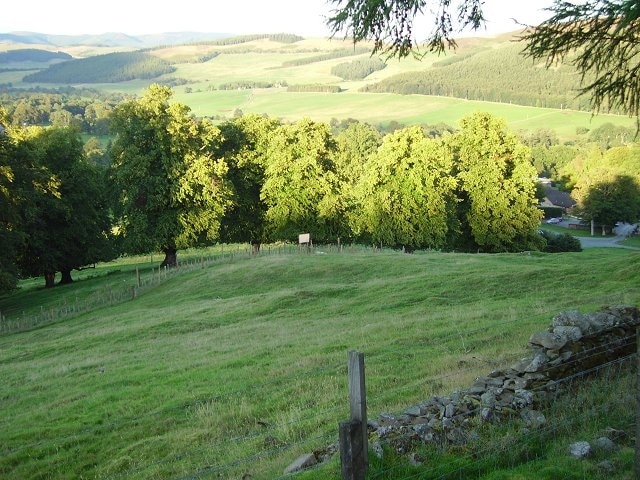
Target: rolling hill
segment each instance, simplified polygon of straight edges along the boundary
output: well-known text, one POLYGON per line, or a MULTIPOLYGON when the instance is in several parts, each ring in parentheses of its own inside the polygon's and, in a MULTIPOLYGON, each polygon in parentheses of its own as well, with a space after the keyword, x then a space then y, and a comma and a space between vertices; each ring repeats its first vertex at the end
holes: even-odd
MULTIPOLYGON (((160 47, 137 49, 136 55, 144 55, 148 63, 154 57, 164 68, 132 68, 123 76, 123 65, 132 54, 133 47, 80 45, 82 38, 74 46, 52 45, 54 38, 47 36, 41 40, 49 43, 41 46, 44 50, 59 49, 77 58, 52 66, 47 63, 26 65, 8 62, 6 71, 0 72, 0 85, 10 85, 13 92, 19 95, 20 89, 57 88, 63 85, 82 87, 88 84, 101 91, 139 94, 152 82, 172 85, 177 100, 190 106, 196 114, 222 120, 239 113, 260 113, 295 120, 305 116, 321 121, 341 120, 354 118, 376 124, 447 123, 454 126, 463 115, 482 110, 501 116, 515 129, 556 128, 559 135, 566 140, 575 139, 577 130, 592 129, 609 122, 626 127, 634 127, 634 121, 623 116, 602 114, 592 117, 586 97, 577 97, 579 85, 575 72, 567 66, 548 70, 519 55, 521 46, 512 35, 460 40, 457 51, 449 51, 443 58, 429 53, 420 60, 413 58, 398 60, 370 57, 371 46, 366 44, 353 45, 349 40, 306 38, 283 34, 230 37, 179 43, 180 38, 163 37, 168 43, 160 47), (98 58, 100 62, 99 75, 87 75, 87 71, 95 73, 98 58), (371 69, 373 60, 379 64, 371 69)), ((114 37, 111 44, 124 45, 114 37)), ((40 37, 33 35, 30 39, 35 42, 40 37)))

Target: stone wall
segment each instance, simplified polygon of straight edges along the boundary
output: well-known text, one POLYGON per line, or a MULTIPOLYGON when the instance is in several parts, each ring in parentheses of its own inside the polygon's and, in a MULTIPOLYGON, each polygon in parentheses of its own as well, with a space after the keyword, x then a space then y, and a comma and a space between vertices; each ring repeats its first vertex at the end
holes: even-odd
POLYGON ((576 311, 563 312, 555 316, 547 330, 533 334, 529 340, 530 355, 509 368, 491 372, 485 376, 478 377, 469 388, 454 392, 451 396, 434 397, 409 408, 401 415, 383 414, 369 421, 370 436, 374 450, 384 443, 393 446, 400 454, 416 441, 427 442, 446 442, 454 444, 464 443, 475 433, 468 427, 473 417, 480 417, 481 421, 492 422, 518 414, 531 426, 538 426, 545 421, 544 415, 535 409, 544 404, 550 393, 556 390, 563 380, 572 376, 585 374, 599 366, 634 353, 636 349, 635 330, 640 324, 640 312, 636 306, 611 306, 594 313, 582 314, 576 311))
MULTIPOLYGON (((544 405, 565 380, 574 376, 582 376, 609 362, 623 358, 636 352, 636 329, 640 324, 640 310, 633 306, 610 306, 593 313, 582 314, 576 311, 563 312, 555 316, 547 330, 534 333, 529 340, 530 355, 507 369, 494 371, 476 379, 470 387, 454 392, 449 396, 435 396, 409 408, 402 414, 384 414, 368 421, 370 446, 377 454, 382 455, 382 444, 389 446, 399 453, 408 453, 417 442, 460 445, 467 442, 476 435, 471 427, 473 421, 496 422, 518 415, 533 429, 546 423, 544 415, 536 409, 544 405)), ((326 460, 336 453, 338 448, 335 444, 298 458, 285 472, 290 473, 313 466, 326 460)))

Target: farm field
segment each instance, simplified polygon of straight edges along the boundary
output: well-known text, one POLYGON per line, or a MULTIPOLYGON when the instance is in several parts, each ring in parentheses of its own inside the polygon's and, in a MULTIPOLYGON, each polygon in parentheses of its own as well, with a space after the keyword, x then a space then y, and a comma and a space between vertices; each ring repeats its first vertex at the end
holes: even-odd
POLYGON ((353 118, 376 125, 386 125, 393 121, 404 125, 445 123, 454 126, 465 116, 480 111, 505 119, 509 128, 515 131, 534 131, 540 129, 553 129, 561 138, 575 138, 577 129, 581 127, 591 130, 605 123, 611 123, 631 128, 635 126, 635 120, 616 115, 593 115, 587 112, 538 108, 489 102, 471 101, 454 98, 419 95, 408 95, 342 92, 338 94, 320 93, 294 93, 281 89, 267 89, 251 91, 228 91, 182 93, 176 88, 175 100, 190 106, 194 114, 201 116, 232 116, 235 108, 244 113, 265 114, 291 121, 306 117, 319 121, 326 121, 353 118))
MULTIPOLYGON (((546 328, 555 314, 568 310, 593 311, 610 304, 638 304, 640 299, 640 253, 621 249, 589 249, 579 253, 497 255, 418 252, 413 255, 351 247, 341 253, 327 246, 310 255, 275 247, 258 256, 191 251, 182 257, 195 263, 140 291, 136 298, 60 318, 52 323, 0 335, 0 452, 0 477, 10 479, 37 478, 228 478, 278 478, 298 455, 333 444, 337 439, 337 423, 347 417, 346 351, 357 350, 365 353, 369 416, 400 411, 426 398, 468 385, 474 377, 512 364, 526 355, 526 343, 532 333, 546 328)), ((599 404, 598 416, 577 400, 561 414, 561 427, 546 444, 526 447, 507 464, 490 470, 481 460, 474 460, 475 475, 462 468, 456 476, 428 476, 438 463, 426 462, 422 469, 404 466, 392 457, 373 461, 371 478, 601 478, 592 463, 567 460, 562 455, 567 442, 606 426, 630 430, 632 413, 625 407, 633 396, 631 373, 622 370, 591 385, 586 396, 599 404), (592 412, 588 421, 579 415, 592 412)), ((79 277, 75 284, 46 291, 36 282, 27 283, 20 292, 0 299, 1 311, 34 313, 114 289, 130 289, 136 282, 136 266, 144 280, 152 276, 150 258, 113 261, 79 277)), ((619 467, 611 479, 629 479, 633 455, 627 447, 616 456, 619 467)), ((339 478, 337 457, 301 478, 339 478)), ((510 431, 497 429, 492 438, 500 443, 510 431)), ((4 320, 10 328, 11 314, 4 320)))
MULTIPOLYGON (((113 83, 71 83, 76 88, 85 87, 101 91, 140 95, 153 82, 172 84, 178 78, 182 84, 173 87, 176 100, 189 106, 196 115, 227 119, 239 113, 258 113, 293 121, 306 117, 319 121, 355 119, 386 127, 391 122, 404 125, 445 123, 455 127, 462 118, 477 111, 484 111, 505 119, 509 127, 515 131, 554 130, 563 141, 579 139, 578 131, 592 130, 606 123, 635 129, 635 121, 625 116, 602 113, 594 116, 591 112, 562 109, 530 107, 513 104, 467 100, 453 97, 360 92, 361 88, 403 73, 418 72, 432 68, 435 62, 463 57, 476 49, 491 49, 503 46, 511 40, 502 37, 494 39, 468 39, 461 41, 459 50, 439 57, 431 53, 420 60, 413 58, 389 60, 385 68, 372 73, 362 80, 345 80, 334 74, 332 69, 340 64, 371 59, 366 44, 353 45, 347 41, 311 38, 291 43, 281 43, 265 39, 230 45, 198 44, 169 46, 150 50, 151 54, 172 64, 177 71, 149 80, 135 80, 113 83), (252 87, 225 89, 220 87, 236 82, 256 85, 260 82, 292 86, 311 85, 341 88, 340 93, 291 92, 286 86, 266 88, 252 87), (204 62, 197 58, 213 52, 219 55, 204 62)), ((30 71, 11 70, 25 67, 25 63, 7 64, 7 69, 0 72, 0 84, 9 84, 19 88, 32 88, 35 84, 22 82, 21 78, 30 71)), ((90 49, 84 50, 75 47, 67 50, 80 58, 99 53, 90 49)), ((38 84, 45 88, 59 88, 60 84, 38 84)))

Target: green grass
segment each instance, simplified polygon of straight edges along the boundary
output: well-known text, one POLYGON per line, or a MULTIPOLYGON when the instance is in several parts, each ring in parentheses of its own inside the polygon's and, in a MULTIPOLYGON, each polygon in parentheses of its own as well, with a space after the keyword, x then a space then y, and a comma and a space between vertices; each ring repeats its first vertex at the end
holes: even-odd
POLYGON ((640 248, 640 236, 636 235, 636 236, 629 237, 622 241, 620 243, 627 246, 631 246, 635 247, 640 248))
MULTIPOLYGON (((422 252, 411 255, 363 250, 340 254, 324 249, 325 254, 220 257, 205 268, 194 266, 142 290, 138 298, 67 316, 28 331, 0 334, 0 477, 10 479, 35 478, 239 478, 247 472, 255 478, 276 478, 297 455, 332 444, 337 438, 337 423, 347 417, 346 352, 353 349, 365 352, 369 415, 397 412, 430 396, 467 385, 477 375, 512 364, 526 354, 526 343, 532 332, 546 328, 554 314, 567 309, 590 311, 607 304, 640 303, 640 253, 619 249, 590 249, 581 253, 478 255, 422 252)), ((101 267, 71 285, 47 291, 35 284, 0 300, 0 310, 34 312, 60 302, 71 303, 134 281, 136 261, 144 261, 146 275, 151 275, 148 257, 101 267)), ((336 478, 337 461, 334 457, 314 478, 336 478)), ((195 260, 204 256, 194 250, 186 253, 195 260)))
MULTIPOLYGON (((472 101, 456 98, 428 96, 362 93, 358 90, 365 85, 377 82, 399 73, 423 70, 442 58, 430 53, 420 61, 413 58, 390 60, 387 67, 360 81, 345 81, 331 73, 332 67, 340 63, 369 57, 368 53, 296 66, 284 66, 288 61, 316 56, 338 49, 353 48, 349 41, 318 39, 309 39, 286 45, 274 42, 258 41, 240 46, 183 45, 152 50, 153 54, 170 61, 176 58, 196 58, 203 53, 218 51, 222 53, 205 63, 176 63, 177 71, 169 75, 152 80, 139 80, 110 84, 73 85, 78 87, 85 86, 105 91, 141 95, 150 83, 169 81, 178 77, 190 82, 174 88, 176 100, 189 106, 196 115, 231 118, 236 108, 245 113, 265 114, 294 122, 306 116, 317 121, 342 120, 352 118, 376 125, 385 125, 393 121, 405 125, 446 123, 456 128, 462 118, 478 111, 484 111, 505 119, 509 127, 516 131, 554 130, 562 140, 577 140, 577 128, 594 129, 608 122, 630 128, 636 128, 634 120, 625 116, 600 114, 595 116, 588 112, 527 107, 503 103, 472 101), (235 81, 272 82, 286 81, 288 85, 317 84, 340 86, 344 91, 338 94, 291 93, 282 88, 223 91, 215 90, 221 84, 235 81)), ((0 83, 10 82, 18 88, 30 88, 36 86, 20 81, 28 72, 0 72, 0 83)), ((480 43, 491 44, 492 40, 486 39, 480 43)), ((41 85, 56 89, 59 85, 41 85)))
POLYGON ((633 120, 625 117, 610 115, 593 116, 588 112, 546 109, 488 102, 472 101, 446 97, 345 92, 336 94, 314 93, 290 93, 284 89, 256 89, 252 91, 227 91, 209 92, 203 89, 199 93, 197 86, 192 86, 194 93, 184 94, 180 88, 176 89, 176 100, 190 106, 196 115, 229 115, 236 107, 244 113, 266 114, 292 121, 305 117, 327 122, 334 118, 339 119, 354 118, 373 124, 386 124, 393 121, 406 125, 445 123, 456 127, 463 117, 478 111, 483 111, 505 119, 509 127, 515 131, 531 131, 539 129, 553 129, 561 138, 575 138, 578 126, 592 130, 607 122, 628 127, 632 126, 633 120))

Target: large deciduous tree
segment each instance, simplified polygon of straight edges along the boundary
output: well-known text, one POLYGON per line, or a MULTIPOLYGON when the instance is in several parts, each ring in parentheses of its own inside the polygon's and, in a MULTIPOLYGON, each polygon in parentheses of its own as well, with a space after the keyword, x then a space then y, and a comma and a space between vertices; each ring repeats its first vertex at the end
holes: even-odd
POLYGON ((278 120, 256 115, 248 115, 239 117, 220 126, 224 138, 223 145, 224 158, 229 168, 227 175, 232 191, 231 203, 222 221, 221 230, 221 240, 231 242, 250 242, 257 252, 266 237, 266 217, 267 205, 260 197, 265 178, 265 171, 269 156, 269 143, 273 134, 280 125, 278 120))
POLYGON ((20 268, 25 275, 44 275, 47 288, 53 286, 55 272, 61 272, 61 284, 72 282, 71 270, 101 261, 110 260, 117 255, 111 236, 111 225, 104 173, 100 168, 86 161, 80 136, 76 130, 67 128, 49 128, 33 127, 28 130, 16 155, 31 166, 31 184, 28 190, 30 197, 24 201, 21 223, 26 239, 20 257, 20 268))
POLYGON ((164 252, 165 256, 162 266, 176 266, 178 249, 209 243, 218 239, 221 220, 229 204, 230 191, 225 179, 227 165, 220 157, 221 131, 209 121, 196 119, 185 105, 170 102, 172 92, 170 88, 153 84, 142 98, 123 102, 114 111, 111 121, 116 138, 111 149, 112 166, 111 177, 117 198, 117 216, 125 250, 131 253, 164 252))
POLYGON ((578 203, 576 209, 583 220, 590 221, 601 225, 603 236, 607 228, 612 228, 617 222, 634 223, 640 221, 640 184, 635 177, 627 175, 617 175, 598 179, 593 183, 578 184, 574 192, 578 203))
POLYGON ((483 251, 494 252, 536 248, 536 231, 543 213, 537 208, 536 189, 536 172, 531 163, 530 149, 522 144, 515 135, 507 129, 504 122, 486 113, 477 113, 464 118, 461 122, 461 129, 446 140, 453 150, 455 175, 458 181, 459 217, 463 226, 463 239, 473 241, 466 248, 474 246, 483 251))
POLYGON ((20 212, 22 204, 17 186, 19 182, 16 160, 14 149, 14 144, 9 131, 10 120, 6 110, 0 107, 0 293, 12 290, 16 286, 18 275, 17 253, 24 236, 20 229, 20 212))
POLYGON ((293 240, 301 233, 310 233, 315 240, 328 241, 338 238, 347 226, 344 211, 345 207, 341 200, 334 161, 335 145, 329 125, 302 119, 294 124, 282 126, 275 131, 269 144, 269 159, 265 171, 266 177, 260 196, 267 206, 266 217, 270 236, 275 239, 293 240))
POLYGON ((365 235, 375 242, 410 249, 425 247, 441 248, 447 244, 450 236, 455 235, 458 228, 455 216, 455 193, 456 180, 452 176, 452 156, 441 140, 426 139, 420 127, 409 127, 395 132, 385 137, 382 145, 370 158, 365 166, 363 175, 354 192, 355 204, 351 214, 354 229, 360 236, 365 235))

